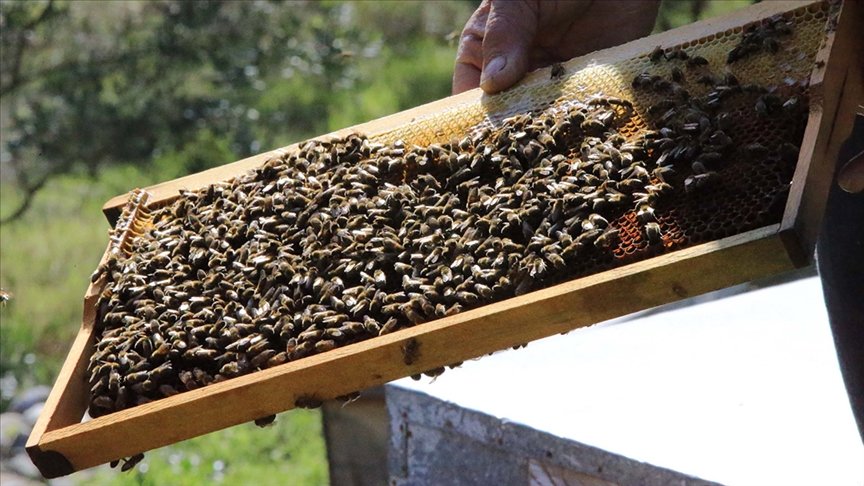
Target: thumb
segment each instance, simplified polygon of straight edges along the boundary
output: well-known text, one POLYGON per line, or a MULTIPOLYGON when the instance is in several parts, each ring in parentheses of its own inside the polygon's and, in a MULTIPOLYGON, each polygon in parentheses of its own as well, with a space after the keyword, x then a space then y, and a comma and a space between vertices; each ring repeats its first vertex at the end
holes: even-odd
POLYGON ((483 67, 480 79, 480 86, 486 93, 493 94, 508 88, 521 79, 529 68, 529 52, 536 35, 539 16, 536 4, 532 7, 529 1, 498 1, 492 0, 482 46, 483 54, 483 67))
POLYGON ((855 193, 864 191, 864 152, 861 152, 852 158, 841 170, 838 176, 838 184, 847 192, 855 193))

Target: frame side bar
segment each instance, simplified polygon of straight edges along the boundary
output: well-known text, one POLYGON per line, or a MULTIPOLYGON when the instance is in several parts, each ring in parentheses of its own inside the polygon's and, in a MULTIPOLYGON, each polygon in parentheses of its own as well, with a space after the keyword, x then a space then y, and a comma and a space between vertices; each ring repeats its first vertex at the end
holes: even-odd
POLYGON ((808 263, 812 263, 816 241, 820 227, 829 189, 833 181, 837 156, 841 145, 851 133, 856 107, 864 103, 864 80, 861 53, 864 48, 864 36, 860 35, 864 23, 864 6, 860 0, 848 0, 843 3, 836 30, 827 34, 824 47, 816 54, 816 66, 811 77, 811 109, 801 146, 792 184, 781 224, 781 233, 790 246, 790 251, 797 251, 808 263))

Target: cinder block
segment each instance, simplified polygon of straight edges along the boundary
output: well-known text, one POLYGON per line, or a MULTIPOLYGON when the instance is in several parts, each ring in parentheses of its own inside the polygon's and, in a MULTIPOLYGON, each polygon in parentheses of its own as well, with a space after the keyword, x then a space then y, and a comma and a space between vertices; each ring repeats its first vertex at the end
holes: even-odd
POLYGON ((385 386, 386 404, 390 419, 390 442, 388 454, 389 484, 393 486, 438 485, 467 486, 471 485, 604 486, 663 486, 668 485, 691 486, 705 486, 718 484, 631 459, 574 441, 564 439, 439 400, 428 395, 394 386, 385 386))

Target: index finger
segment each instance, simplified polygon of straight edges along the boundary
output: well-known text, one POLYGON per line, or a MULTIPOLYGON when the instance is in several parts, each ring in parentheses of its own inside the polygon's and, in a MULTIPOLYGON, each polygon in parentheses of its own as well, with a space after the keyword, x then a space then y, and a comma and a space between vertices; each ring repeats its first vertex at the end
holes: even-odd
POLYGON ((460 41, 460 52, 457 56, 454 72, 452 86, 452 94, 457 94, 479 86, 481 74, 482 56, 482 39, 478 39, 473 33, 467 35, 463 35, 460 41))
POLYGON ((486 0, 478 7, 466 23, 460 36, 452 85, 452 94, 457 94, 478 87, 483 64, 482 45, 491 4, 486 0))

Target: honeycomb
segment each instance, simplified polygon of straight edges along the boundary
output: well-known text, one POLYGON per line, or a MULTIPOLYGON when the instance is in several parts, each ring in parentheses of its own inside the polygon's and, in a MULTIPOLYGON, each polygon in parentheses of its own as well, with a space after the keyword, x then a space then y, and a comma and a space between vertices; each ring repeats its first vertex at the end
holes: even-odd
MULTIPOLYGON (((722 183, 697 195, 689 195, 681 191, 658 207, 657 216, 663 232, 663 250, 648 245, 632 211, 625 213, 615 223, 623 236, 611 255, 596 255, 574 268, 574 276, 583 276, 653 256, 660 253, 726 237, 780 221, 797 159, 797 153, 778 158, 762 157, 754 161, 742 148, 756 143, 774 149, 785 141, 799 144, 807 119, 792 123, 781 119, 754 116, 754 106, 759 95, 755 95, 737 97, 724 107, 736 124, 727 131, 741 149, 735 152, 720 171, 722 183)), ((633 88, 630 81, 643 71, 669 78, 673 69, 681 63, 651 61, 650 45, 644 55, 610 64, 597 64, 590 60, 566 65, 568 76, 559 82, 549 79, 535 80, 498 95, 433 114, 374 137, 385 144, 400 140, 419 145, 443 142, 481 129, 499 126, 507 118, 520 113, 548 110, 565 110, 570 100, 583 100, 599 94, 627 99, 633 102, 635 114, 630 124, 620 132, 631 137, 644 129, 657 127, 657 120, 648 113, 648 108, 662 99, 663 95, 633 88)), ((767 24, 771 19, 760 19, 748 24, 677 45, 663 46, 666 52, 682 49, 689 57, 701 56, 709 62, 708 69, 684 70, 685 80, 680 83, 694 96, 704 96, 713 88, 698 82, 698 74, 710 72, 721 76, 729 72, 742 82, 773 88, 782 97, 796 96, 805 101, 809 94, 808 84, 816 53, 824 39, 830 7, 826 2, 787 11, 782 17, 793 25, 791 34, 783 38, 779 52, 759 52, 727 65, 727 54, 740 42, 747 29, 767 24)), ((683 177, 671 183, 680 187, 683 177)))
MULTIPOLYGON (((382 269, 380 262, 393 247, 404 245, 413 265, 430 265, 430 256, 459 259, 460 250, 453 257, 443 245, 436 250, 434 241, 402 237, 393 244, 390 236, 360 232, 364 241, 379 240, 381 251, 361 250, 370 261, 363 276, 339 281, 340 288, 317 276, 331 267, 332 260, 346 255, 327 254, 326 248, 303 248, 316 242, 315 231, 325 234, 328 241, 337 241, 346 234, 336 221, 342 216, 359 216, 383 220, 402 210, 387 205, 421 200, 427 192, 445 203, 448 199, 441 187, 453 189, 445 157, 426 159, 428 153, 450 152, 453 161, 459 156, 477 159, 481 144, 469 140, 486 138, 491 145, 495 139, 524 129, 532 118, 551 124, 577 116, 592 121, 604 112, 621 123, 605 132, 603 144, 643 144, 649 169, 661 168, 660 159, 675 150, 662 149, 673 119, 679 132, 688 128, 688 106, 682 102, 660 110, 670 99, 669 89, 687 92, 687 103, 709 103, 712 97, 722 98, 722 113, 714 120, 706 120, 711 133, 724 132, 735 144, 727 143, 712 156, 722 159, 709 170, 676 170, 663 177, 654 175, 644 184, 669 187, 668 193, 651 204, 659 231, 649 232, 638 205, 616 207, 597 217, 614 237, 566 262, 566 271, 549 272, 548 278, 538 279, 540 287, 587 275, 688 246, 729 236, 778 222, 782 216, 806 119, 809 91, 808 82, 817 51, 824 36, 830 8, 825 3, 788 11, 781 18, 761 19, 750 24, 676 46, 646 46, 646 53, 628 60, 607 64, 588 62, 570 63, 561 77, 534 79, 505 93, 450 108, 366 139, 355 135, 335 144, 304 144, 301 155, 281 154, 256 172, 196 192, 182 192, 180 198, 164 207, 141 210, 143 198, 138 196, 124 211, 123 225, 131 227, 134 235, 121 249, 141 256, 150 250, 153 259, 146 261, 108 259, 94 276, 94 280, 106 275, 117 285, 109 285, 101 300, 98 327, 101 333, 91 365, 91 413, 96 416, 203 385, 266 366, 274 366, 303 356, 411 325, 495 300, 519 294, 522 286, 510 281, 494 286, 492 280, 470 287, 487 300, 464 290, 455 293, 466 305, 437 308, 456 299, 411 297, 421 303, 386 322, 348 322, 338 329, 326 323, 337 318, 328 306, 346 308, 345 300, 358 301, 355 295, 340 294, 349 283, 385 287, 396 294, 427 292, 430 296, 436 289, 424 290, 403 271, 404 293, 392 283, 391 269, 382 269), (220 344, 206 318, 215 318, 202 297, 179 305, 205 318, 175 318, 169 327, 157 321, 155 310, 135 308, 134 302, 146 294, 174 305, 198 291, 202 281, 223 286, 222 277, 195 265, 223 240, 223 258, 259 284, 243 289, 226 288, 234 294, 225 309, 244 314, 235 331, 219 316, 219 332, 233 332, 230 345, 220 344), (303 204, 313 204, 300 191, 314 185, 313 197, 328 200, 347 174, 359 181, 372 175, 362 172, 374 165, 384 174, 374 190, 358 182, 372 201, 384 192, 393 195, 379 205, 350 202, 353 209, 322 218, 303 210, 303 204), (255 325, 244 309, 261 309, 254 305, 276 295, 296 306, 316 307, 321 323, 306 314, 295 313, 298 329, 282 338, 276 328, 283 329, 282 322, 255 325), (270 195, 280 183, 272 178, 278 169, 291 173, 290 182, 278 188, 301 215, 292 214, 294 226, 278 229, 259 227, 255 219, 274 212, 270 195), (248 199, 251 203, 242 210, 250 225, 243 230, 248 247, 236 233, 217 231, 216 222, 229 205, 240 206, 248 199), (741 50, 742 40, 778 26, 791 27, 781 35, 761 37, 758 46, 731 62, 727 62, 730 51, 741 50), (292 242, 293 248, 275 248, 254 232, 269 233, 275 241, 289 232, 298 233, 298 224, 308 238, 292 242), (379 162, 396 152, 429 161, 391 171, 379 162), (278 251, 279 263, 299 277, 288 280, 286 272, 273 278, 282 284, 273 285, 258 265, 269 265, 278 251), (170 249, 183 244, 191 265, 188 270, 168 269, 170 249), (154 289, 145 276, 161 274, 169 286, 186 289, 183 298, 168 297, 165 290, 154 289), (173 242, 171 223, 182 219, 190 222, 184 230, 194 235, 187 241, 173 242), (302 255, 308 259, 300 263, 315 267, 314 277, 304 276, 290 267, 302 255), (152 364, 140 359, 130 367, 122 354, 141 349, 140 355, 157 357, 152 364), (394 184, 423 181, 413 187, 419 195, 406 195, 394 184), (116 394, 124 382, 137 391, 121 397, 116 394), (313 297, 296 293, 303 278, 313 297), (656 77, 649 88, 638 82, 641 76, 656 77), (185 361, 193 363, 194 369, 173 369, 185 361), (190 214, 190 207, 206 211, 207 215, 190 214), (131 334, 123 330, 126 324, 138 326, 131 334), (109 309, 113 301, 114 309, 126 307, 127 315, 109 309), (295 294, 289 298, 283 289, 293 286, 295 294), (179 349, 171 341, 190 340, 179 349), (659 86, 674 78, 674 88, 659 86), (698 181, 710 181, 691 191, 698 181), (220 359, 218 366, 207 364, 215 358, 220 359), (160 247, 162 239, 172 246, 160 247), (596 108, 597 100, 607 108, 596 108), (136 210, 142 220, 136 223, 136 210), (269 340, 276 348, 267 348, 269 340)), ((565 152, 549 158, 566 172, 573 161, 578 159, 588 137, 582 133, 574 144, 551 143, 565 152)), ((530 254, 529 236, 515 236, 513 241, 500 238, 489 245, 527 247, 530 254)), ((487 174, 477 178, 488 188, 502 172, 501 167, 486 167, 487 174)), ((424 213, 417 225, 444 225, 442 218, 431 220, 424 213)), ((405 300, 384 301, 385 306, 404 305, 405 300)), ((693 143, 714 144, 680 135, 693 143)), ((543 165, 537 160, 537 165, 525 169, 527 173, 543 165)), ((468 199, 464 195, 451 194, 451 199, 468 199)), ((349 255, 343 265, 354 266, 349 255)), ((279 228, 274 218, 267 224, 279 228)), ((410 267, 405 259, 396 263, 410 267)), ((466 201, 456 201, 465 209, 466 201)), ((363 313, 351 311, 355 318, 363 313)), ((709 132, 701 128, 700 136, 709 132)))

